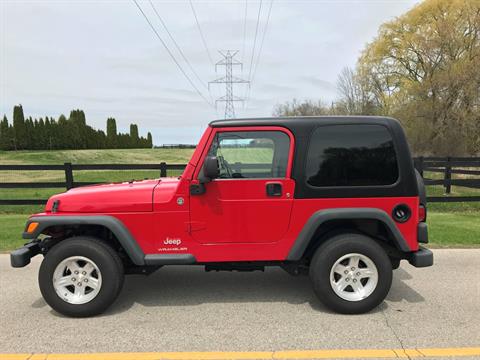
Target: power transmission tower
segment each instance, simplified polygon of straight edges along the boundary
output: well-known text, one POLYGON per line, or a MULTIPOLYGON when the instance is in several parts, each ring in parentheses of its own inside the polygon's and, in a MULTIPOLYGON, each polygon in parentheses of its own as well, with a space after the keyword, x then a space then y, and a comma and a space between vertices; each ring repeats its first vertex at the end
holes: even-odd
POLYGON ((214 65, 216 71, 218 66, 225 66, 225 76, 217 79, 208 83, 211 84, 225 84, 226 88, 226 94, 215 101, 215 105, 218 102, 225 102, 225 118, 235 118, 235 113, 234 102, 241 102, 245 99, 235 96, 233 92, 234 87, 233 84, 249 84, 249 81, 240 78, 233 75, 233 66, 242 66, 242 63, 234 58, 238 51, 239 50, 227 50, 218 52, 224 57, 214 65))

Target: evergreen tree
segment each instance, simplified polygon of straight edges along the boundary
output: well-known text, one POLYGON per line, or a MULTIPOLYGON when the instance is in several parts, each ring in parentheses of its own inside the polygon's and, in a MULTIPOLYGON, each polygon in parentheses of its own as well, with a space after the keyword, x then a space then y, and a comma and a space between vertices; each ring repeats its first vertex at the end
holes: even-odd
POLYGON ((107 146, 110 148, 116 148, 117 146, 117 133, 116 120, 113 118, 108 118, 107 121, 107 146))
POLYGON ((77 109, 70 112, 70 115, 66 125, 65 130, 69 136, 70 142, 63 144, 69 148, 78 149, 85 148, 85 144, 86 140, 84 136, 84 132, 82 130, 83 125, 81 111, 77 109))
POLYGON ((54 146, 53 148, 52 129, 52 127, 51 122, 48 117, 46 117, 45 122, 45 133, 44 131, 45 137, 45 146, 47 146, 43 149, 53 150, 54 146))
MULTIPOLYGON (((67 140, 71 135, 68 130, 68 121, 63 113, 59 118, 57 123, 53 123, 52 136, 55 149, 67 149, 72 148, 67 144, 67 140)), ((72 141, 70 141, 70 146, 72 146, 72 141)))
POLYGON ((14 106, 13 117, 13 124, 14 136, 13 140, 14 144, 14 150, 20 149, 24 149, 26 144, 27 131, 26 128, 23 110, 22 105, 14 106))
POLYGON ((34 149, 34 145, 35 141, 34 136, 34 124, 33 120, 30 116, 29 118, 25 120, 25 136, 23 140, 24 142, 23 149, 34 149))
POLYGON ((10 141, 9 136, 10 136, 8 120, 6 116, 5 114, 0 124, 0 149, 3 150, 9 150, 10 148, 10 141))
POLYGON ((61 114, 58 120, 58 122, 61 126, 62 125, 66 124, 67 120, 65 116, 66 115, 61 114))
POLYGON ((45 123, 43 119, 44 118, 40 118, 38 122, 35 119, 35 132, 36 136, 38 136, 37 142, 38 146, 38 149, 46 149, 48 145, 47 141, 47 137, 45 129, 45 123))
POLYGON ((130 146, 128 147, 133 148, 134 148, 138 147, 139 143, 139 141, 138 128, 136 124, 130 124, 130 146))
POLYGON ((152 136, 150 132, 148 132, 147 135, 147 146, 148 148, 152 148, 153 147, 153 143, 152 136))
POLYGON ((0 150, 33 149, 31 150, 77 149, 129 148, 147 148, 152 147, 152 137, 150 133, 146 137, 140 137, 137 124, 131 124, 129 133, 118 133, 115 118, 107 118, 107 131, 97 130, 87 125, 84 111, 77 109, 71 111, 68 120, 64 115, 60 115, 57 122, 53 117, 48 117, 36 119, 29 118, 25 120, 22 105, 14 106, 13 127, 9 124, 6 114, 0 122, 0 150))

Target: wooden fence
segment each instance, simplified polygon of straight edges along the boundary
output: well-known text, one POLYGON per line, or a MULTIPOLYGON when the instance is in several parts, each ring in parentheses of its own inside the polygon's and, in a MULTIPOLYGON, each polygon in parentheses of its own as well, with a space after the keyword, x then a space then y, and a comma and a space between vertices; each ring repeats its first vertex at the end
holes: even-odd
POLYGON ((424 179, 425 185, 430 186, 437 186, 439 185, 443 187, 445 196, 428 196, 427 199, 430 202, 455 202, 480 201, 480 190, 476 195, 460 196, 451 196, 452 190, 452 186, 456 186, 471 189, 480 189, 480 157, 418 157, 413 159, 415 167, 420 173, 424 179), (452 175, 463 175, 463 178, 452 178, 452 175), (440 174, 439 178, 432 178, 431 174, 440 174))
MULTIPOLYGON (((44 182, 40 181, 32 182, 0 182, 0 189, 37 189, 41 188, 45 189, 60 188, 68 190, 72 188, 81 186, 99 184, 104 182, 96 182, 74 181, 74 170, 153 170, 157 170, 160 177, 164 177, 169 176, 169 171, 183 171, 185 164, 169 164, 162 162, 158 164, 79 164, 65 163, 62 165, 0 165, 0 172, 5 171, 63 171, 65 180, 60 182, 44 182)), ((45 204, 48 199, 0 199, 0 205, 30 205, 45 204)))
MULTIPOLYGON (((471 158, 449 157, 445 158, 435 157, 419 157, 414 159, 415 168, 423 175, 426 186, 443 186, 445 196, 428 196, 427 201, 432 202, 451 202, 480 201, 480 191, 467 196, 452 196, 452 185, 470 189, 480 189, 480 158, 471 158), (437 173, 442 174, 438 179, 430 178, 425 175, 437 173), (453 179, 452 175, 462 174, 467 178, 453 179)), ((0 182, 0 189, 45 189, 60 188, 68 190, 74 187, 97 184, 103 182, 94 182, 76 181, 74 177, 74 171, 79 170, 156 170, 161 178, 171 175, 171 171, 182 171, 186 164, 168 164, 163 162, 158 164, 92 164, 86 165, 66 163, 62 165, 0 165, 0 172, 5 171, 60 171, 64 172, 65 181, 51 182, 40 181, 32 182, 0 182)), ((0 205, 36 205, 46 203, 47 199, 0 199, 0 205)))

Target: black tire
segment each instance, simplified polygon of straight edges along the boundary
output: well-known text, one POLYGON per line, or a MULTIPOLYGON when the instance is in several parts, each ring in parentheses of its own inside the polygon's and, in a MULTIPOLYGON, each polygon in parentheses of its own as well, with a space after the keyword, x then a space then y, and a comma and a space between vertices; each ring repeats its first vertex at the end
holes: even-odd
POLYGON ((80 236, 63 240, 51 249, 46 255, 40 267, 39 274, 39 286, 43 297, 48 304, 56 311, 64 315, 74 317, 85 317, 97 315, 105 311, 115 300, 119 294, 122 288, 124 277, 124 271, 122 262, 115 250, 106 244, 96 238, 80 236), (53 283, 53 275, 56 268, 63 260, 73 256, 81 256, 92 260, 96 265, 101 273, 102 281, 100 289, 95 297, 87 303, 81 304, 73 304, 66 301, 57 295, 53 283))
POLYGON ((395 270, 399 268, 400 266, 400 259, 394 258, 390 258, 392 266, 392 269, 395 270))
POLYGON ((333 237, 321 245, 316 251, 311 262, 309 272, 314 290, 320 301, 329 308, 337 312, 345 314, 358 314, 368 312, 380 304, 385 299, 390 289, 392 281, 392 265, 390 260, 383 248, 374 240, 366 236, 358 234, 341 234, 333 237), (335 293, 332 287, 330 279, 330 273, 333 266, 341 257, 351 253, 357 253, 368 257, 374 264, 377 269, 378 275, 378 280, 377 285, 371 294, 363 300, 353 301, 345 300, 335 293))

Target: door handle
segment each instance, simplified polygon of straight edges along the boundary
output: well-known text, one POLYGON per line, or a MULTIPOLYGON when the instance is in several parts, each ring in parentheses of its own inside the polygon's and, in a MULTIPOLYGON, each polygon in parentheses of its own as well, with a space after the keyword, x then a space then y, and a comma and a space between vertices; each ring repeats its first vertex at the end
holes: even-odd
POLYGON ((266 186, 266 195, 272 197, 278 197, 282 196, 282 184, 280 183, 267 183, 266 186))

